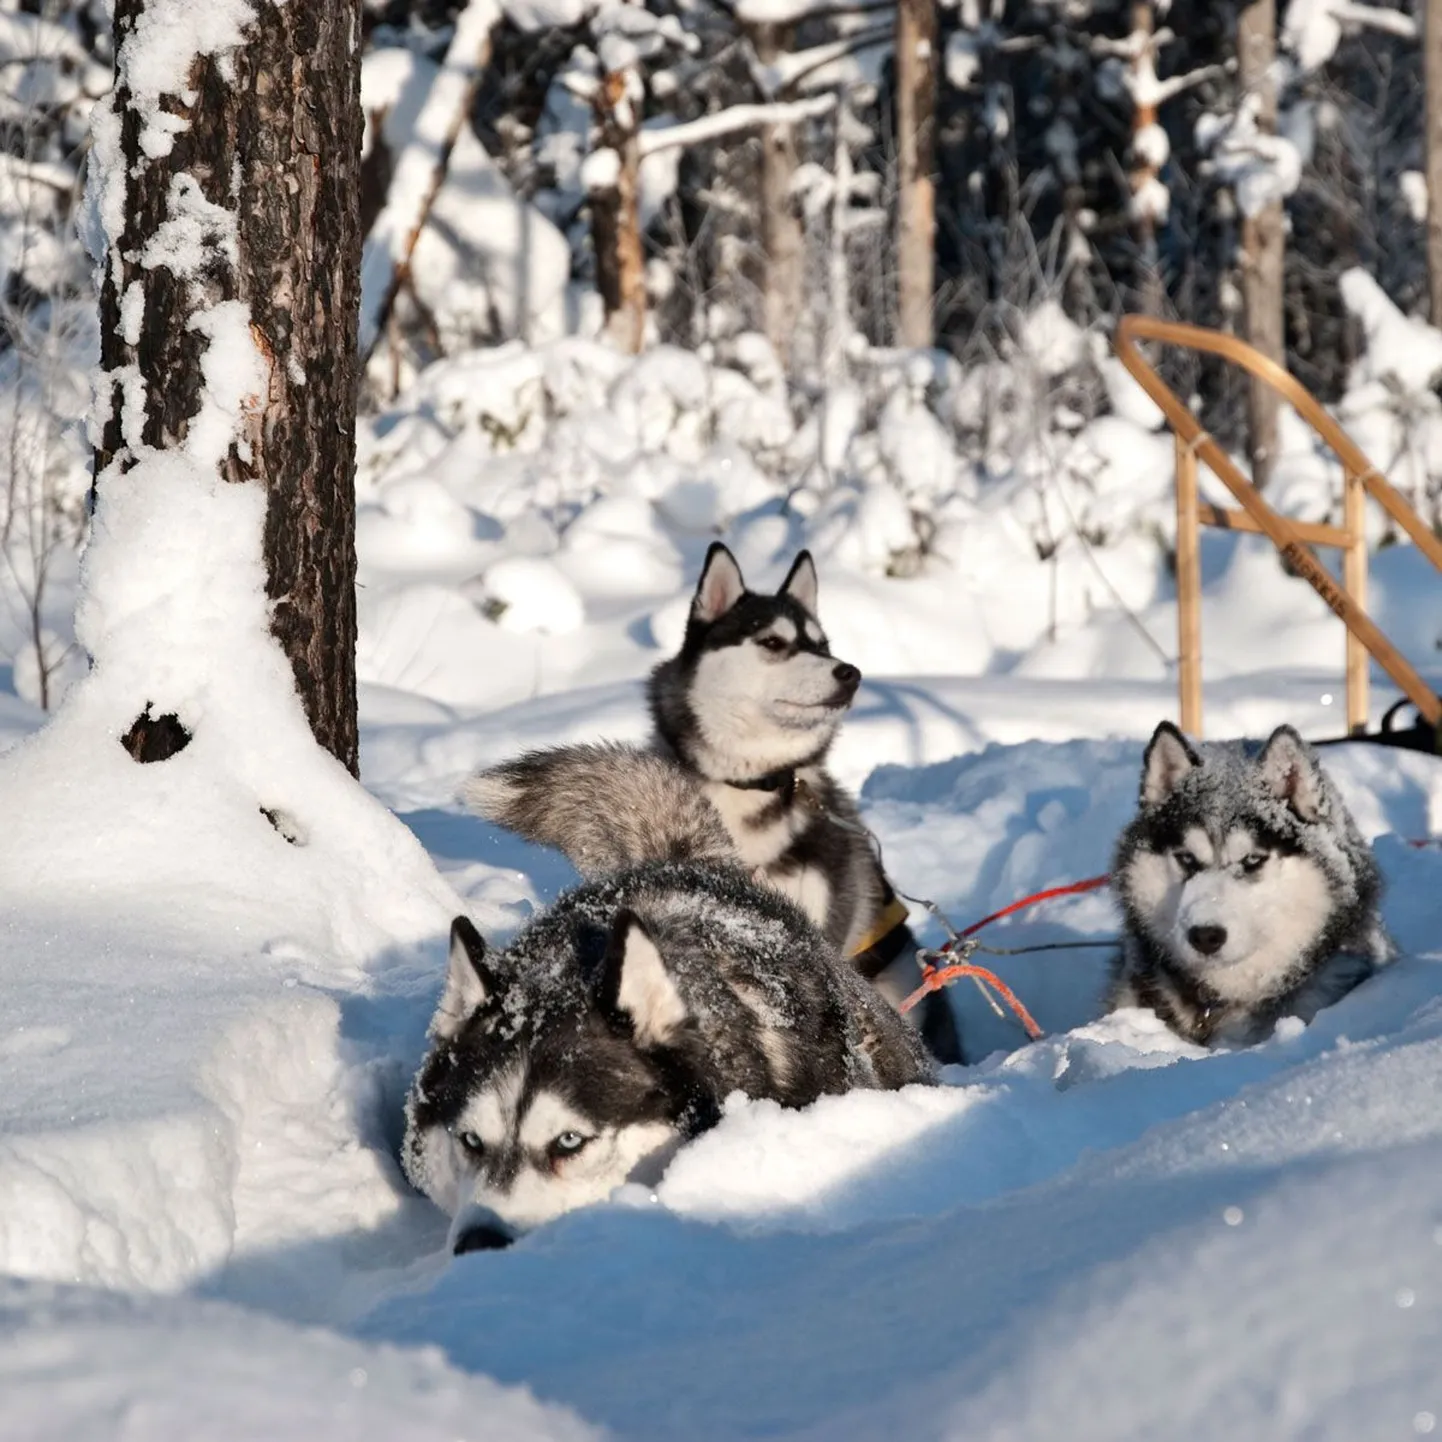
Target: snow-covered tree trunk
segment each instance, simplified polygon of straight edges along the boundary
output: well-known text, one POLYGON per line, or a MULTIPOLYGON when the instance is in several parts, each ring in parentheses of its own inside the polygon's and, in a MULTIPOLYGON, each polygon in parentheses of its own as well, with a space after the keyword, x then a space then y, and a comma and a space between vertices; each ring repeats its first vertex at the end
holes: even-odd
MULTIPOLYGON (((92 191, 100 225, 102 373, 97 388, 96 485, 102 533, 114 511, 143 504, 142 487, 182 497, 187 476, 198 498, 217 476, 230 490, 263 492, 264 589, 271 633, 284 651, 313 734, 354 773, 357 767, 354 493, 361 113, 359 105, 360 0, 277 4, 264 0, 220 0, 188 7, 166 0, 115 0, 116 82, 111 101, 96 117, 92 191)), ((132 752, 175 749, 198 719, 166 688, 186 689, 166 655, 167 635, 155 634, 154 713, 177 720, 147 742, 147 720, 139 716, 132 752)), ((219 542, 197 516, 196 548, 219 542)), ((212 510, 250 513, 215 494, 212 510)))
POLYGON ((593 101, 601 146, 588 157, 584 174, 589 199, 597 285, 603 300, 608 334, 622 351, 636 355, 644 346, 647 305, 644 254, 640 223, 640 141, 635 78, 627 71, 607 72, 597 88, 593 101))
MULTIPOLYGON (((760 133, 761 151, 759 201, 763 259, 762 287, 764 326, 768 338, 784 365, 791 354, 804 303, 805 261, 805 234, 793 191, 798 162, 794 124, 763 124, 760 133)), ((749 30, 759 64, 772 67, 790 46, 791 28, 760 23, 749 30)))
POLYGON ((897 253, 898 295, 898 339, 903 346, 930 347, 933 340, 934 259, 935 247, 934 128, 937 29, 935 0, 898 0, 896 24, 896 134, 898 181, 897 253))
MULTIPOLYGON (((1277 198, 1243 219, 1241 264, 1246 340, 1278 364, 1285 364, 1283 293, 1285 250, 1284 212, 1281 200, 1277 198)), ((1261 135, 1275 134, 1277 111, 1275 64, 1276 54, 1276 16, 1274 0, 1252 0, 1240 14, 1238 28, 1239 78, 1245 95, 1257 97, 1256 126, 1261 135)), ((1249 380, 1249 450, 1253 483, 1260 488, 1266 484, 1278 452, 1280 403, 1278 395, 1258 379, 1249 380)))
POLYGON ((1434 326, 1442 326, 1442 0, 1425 0, 1422 16, 1422 39, 1425 85, 1425 175, 1427 191, 1427 234, 1426 243, 1431 321, 1434 326))

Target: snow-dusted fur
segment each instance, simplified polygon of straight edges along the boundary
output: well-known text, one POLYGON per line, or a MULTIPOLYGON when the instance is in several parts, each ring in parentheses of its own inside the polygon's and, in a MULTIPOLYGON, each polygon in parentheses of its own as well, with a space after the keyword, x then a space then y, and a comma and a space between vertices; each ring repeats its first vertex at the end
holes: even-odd
MULTIPOLYGON (((648 691, 658 747, 694 776, 725 825, 743 865, 794 901, 895 1005, 920 982, 914 940, 903 923, 876 939, 877 924, 894 898, 852 799, 825 769, 826 755, 861 682, 859 669, 833 657, 818 615, 818 580, 810 553, 801 551, 776 595, 748 591, 739 566, 727 547, 717 542, 709 550, 691 607, 681 650, 653 670, 648 691)), ((921 1023, 929 1044, 943 1062, 961 1059, 951 1006, 941 993, 927 997, 921 1023)))
POLYGON ((725 1096, 734 1091, 796 1107, 855 1088, 892 1088, 933 1079, 930 1063, 914 1032, 849 968, 796 907, 734 866, 658 862, 572 889, 502 951, 491 953, 466 917, 453 923, 449 977, 431 1029, 433 1045, 410 1090, 402 1160, 409 1179, 454 1217, 452 1244, 458 1252, 503 1246, 519 1233, 578 1206, 604 1199, 628 1178, 654 1179, 678 1144, 715 1124, 725 1096))
POLYGON ((1310 1019, 1392 958, 1393 950, 1378 913, 1381 879, 1368 846, 1311 748, 1288 726, 1279 727, 1260 750, 1236 744, 1194 747, 1171 723, 1160 724, 1145 752, 1138 813, 1119 839, 1112 873, 1126 922, 1110 995, 1110 1005, 1152 1008, 1176 1033, 1201 1044, 1247 1044, 1264 1039, 1283 1015, 1310 1019))

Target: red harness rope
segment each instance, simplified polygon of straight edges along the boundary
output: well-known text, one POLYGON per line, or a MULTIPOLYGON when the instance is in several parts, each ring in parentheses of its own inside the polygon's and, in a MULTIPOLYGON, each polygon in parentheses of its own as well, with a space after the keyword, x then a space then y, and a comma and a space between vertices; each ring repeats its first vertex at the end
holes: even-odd
MULTIPOLYGON (((1023 898, 955 933, 938 948, 921 950, 923 984, 901 1003, 899 1010, 903 1015, 911 1010, 927 995, 962 977, 973 977, 986 990, 994 991, 1013 1012, 1031 1040, 1038 1040, 1045 1034, 1019 998, 993 971, 968 961, 977 943, 968 940, 990 923, 1053 898, 1084 893, 1107 886, 1110 875, 1101 875, 1077 882, 1047 889, 1023 898), (933 961, 955 956, 960 959, 938 966, 933 961)), ((1442 846, 1442 838, 1410 839, 1407 844, 1415 848, 1442 846)), ((928 903, 928 907, 945 922, 935 907, 928 903)))
POLYGON ((904 1000, 898 1010, 903 1014, 915 1007, 927 994, 941 989, 952 981, 968 975, 986 987, 992 989, 1011 1009, 1031 1040, 1038 1040, 1045 1034, 1019 998, 994 972, 967 961, 976 944, 967 940, 990 923, 1049 899, 1092 891, 1108 885, 1110 875, 1102 875, 1071 884, 1050 888, 1023 898, 969 926, 936 949, 921 952, 923 982, 921 986, 904 1000), (934 965, 931 958, 943 959, 950 956, 963 958, 941 966, 934 965))

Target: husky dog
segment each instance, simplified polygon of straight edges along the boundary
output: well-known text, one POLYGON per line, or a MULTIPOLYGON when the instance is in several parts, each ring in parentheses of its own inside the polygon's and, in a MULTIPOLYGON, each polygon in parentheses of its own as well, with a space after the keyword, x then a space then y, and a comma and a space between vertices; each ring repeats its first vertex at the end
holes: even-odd
POLYGON ((571 1209, 604 1199, 625 1180, 655 1181, 678 1144, 716 1124, 724 1098, 734 1090, 794 1107, 853 1088, 892 1088, 933 1079, 929 1060, 911 1028, 847 966, 795 905, 731 865, 662 862, 635 867, 571 890, 499 952, 491 952, 465 916, 453 923, 448 978, 431 1027, 432 1045, 407 1098, 403 1166, 410 1181, 453 1216, 452 1245, 456 1253, 507 1246, 518 1234, 571 1209))
MULTIPOLYGON (((862 679, 856 666, 834 659, 817 616, 817 577, 809 552, 801 552, 776 595, 750 593, 732 554, 718 542, 711 547, 693 600, 681 651, 652 672, 649 695, 656 732, 654 748, 575 746, 530 753, 473 777, 461 793, 476 812, 536 842, 558 846, 586 875, 674 855, 731 859, 796 902, 842 952, 895 1006, 921 980, 905 910, 879 865, 855 804, 824 769, 825 756, 862 679), (671 853, 681 813, 685 813, 685 851, 671 853)), ((922 1033, 940 1061, 961 1060, 955 1024, 946 997, 932 993, 922 1005, 922 1033)))
POLYGON ((1230 744, 1195 747, 1170 723, 1162 722, 1145 750, 1139 812, 1119 839, 1111 875, 1125 915, 1122 947, 1114 967, 1109 1005, 1150 1007, 1176 1033, 1199 1044, 1249 1044, 1266 1038, 1283 1015, 1310 1019, 1391 959, 1394 951, 1378 913, 1381 879, 1369 849, 1312 749, 1288 726, 1279 727, 1260 750, 1230 744))
MULTIPOLYGON (((776 595, 752 593, 729 549, 715 542, 706 555, 680 652, 655 668, 648 688, 657 746, 695 777, 724 823, 743 865, 797 902, 835 945, 895 1004, 919 983, 919 971, 905 911, 879 865, 855 804, 824 768, 826 755, 862 679, 858 667, 834 658, 817 614, 818 581, 811 555, 801 551, 776 595)), ((942 994, 931 994, 922 1013, 923 1032, 939 1060, 960 1061, 960 1049, 950 1005, 942 994)))

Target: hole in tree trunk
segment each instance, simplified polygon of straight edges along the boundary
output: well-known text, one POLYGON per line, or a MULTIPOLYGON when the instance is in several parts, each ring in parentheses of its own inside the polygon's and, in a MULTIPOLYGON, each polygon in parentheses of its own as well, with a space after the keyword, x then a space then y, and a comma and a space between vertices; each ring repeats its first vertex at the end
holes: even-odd
POLYGON ((121 743, 135 762, 146 763, 165 761, 178 753, 191 741, 191 733, 174 713, 152 714, 152 703, 147 702, 145 709, 121 738, 121 743))

